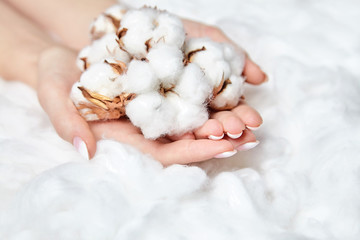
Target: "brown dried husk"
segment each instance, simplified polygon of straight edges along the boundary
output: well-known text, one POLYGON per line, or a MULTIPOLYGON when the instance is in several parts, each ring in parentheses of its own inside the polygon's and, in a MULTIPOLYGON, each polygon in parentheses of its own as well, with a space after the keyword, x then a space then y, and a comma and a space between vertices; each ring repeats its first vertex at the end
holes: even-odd
POLYGON ((213 89, 212 97, 209 103, 209 107, 213 110, 218 111, 229 110, 233 109, 236 105, 230 104, 226 104, 225 106, 219 107, 215 105, 212 101, 213 100, 225 90, 228 85, 232 84, 231 80, 229 79, 227 79, 225 80, 223 73, 222 79, 219 85, 213 89))
POLYGON ((87 115, 94 114, 97 116, 98 120, 115 120, 120 118, 126 115, 125 106, 132 100, 137 96, 133 93, 123 93, 113 98, 108 97, 89 90, 82 87, 78 87, 80 91, 81 91, 83 95, 89 102, 82 102, 77 105, 77 109, 80 110, 87 109, 86 112, 79 111, 82 113, 83 117, 87 119, 87 115))

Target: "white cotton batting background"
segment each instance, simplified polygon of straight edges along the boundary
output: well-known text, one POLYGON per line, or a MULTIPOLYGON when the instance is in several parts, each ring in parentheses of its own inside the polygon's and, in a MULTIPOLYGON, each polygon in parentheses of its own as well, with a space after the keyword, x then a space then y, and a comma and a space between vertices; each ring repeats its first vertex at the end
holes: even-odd
POLYGON ((217 159, 190 166, 173 165, 165 169, 157 162, 129 147, 109 140, 99 141, 97 154, 91 162, 83 159, 70 144, 59 138, 38 103, 35 91, 22 84, 0 80, 0 240, 15 240, 151 240, 187 239, 264 240, 360 240, 360 27, 360 2, 356 0, 338 1, 334 0, 304 1, 289 0, 257 1, 232 0, 156 1, 127 0, 131 6, 154 5, 179 15, 219 26, 230 37, 247 51, 269 76, 269 82, 259 87, 246 86, 245 94, 247 101, 263 115, 264 125, 255 132, 261 143, 251 151, 239 153, 230 159, 217 159))

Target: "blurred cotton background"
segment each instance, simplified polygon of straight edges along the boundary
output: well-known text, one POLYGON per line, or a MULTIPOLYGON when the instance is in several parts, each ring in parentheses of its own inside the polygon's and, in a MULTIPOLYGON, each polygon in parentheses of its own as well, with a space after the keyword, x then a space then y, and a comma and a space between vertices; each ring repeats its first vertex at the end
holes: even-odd
POLYGON ((355 240, 360 239, 360 30, 360 2, 353 0, 338 1, 262 0, 247 1, 241 0, 152 1, 126 0, 132 6, 139 7, 145 4, 168 10, 181 16, 216 25, 247 51, 269 76, 269 82, 260 87, 247 86, 246 97, 249 103, 261 112, 265 123, 256 133, 261 143, 253 150, 238 154, 229 159, 213 160, 191 166, 174 165, 165 169, 158 163, 131 148, 112 141, 99 141, 97 156, 89 162, 81 158, 71 145, 58 137, 38 103, 35 92, 23 84, 0 80, 0 239, 67 239, 132 239, 277 239, 324 239, 355 240))

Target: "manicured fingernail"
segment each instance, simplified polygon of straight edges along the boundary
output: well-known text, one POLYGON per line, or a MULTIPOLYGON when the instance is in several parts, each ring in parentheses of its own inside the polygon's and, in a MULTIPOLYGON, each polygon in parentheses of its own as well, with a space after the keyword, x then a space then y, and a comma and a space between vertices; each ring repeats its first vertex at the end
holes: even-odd
POLYGON ((224 133, 220 136, 209 135, 208 138, 211 140, 220 140, 224 137, 224 133))
POLYGON ((80 154, 82 156, 86 159, 89 160, 89 155, 87 147, 84 141, 79 137, 74 137, 73 142, 73 144, 75 148, 80 154))
POLYGON ((246 151, 251 149, 255 147, 261 142, 258 141, 254 141, 256 142, 249 142, 239 146, 238 148, 237 146, 237 150, 240 151, 246 151))
POLYGON ((228 136, 233 139, 237 139, 242 136, 243 132, 242 132, 238 134, 235 134, 227 133, 227 137, 228 136))
POLYGON ((259 129, 261 125, 257 127, 253 127, 247 126, 245 127, 248 128, 250 130, 255 131, 259 129))
POLYGON ((237 152, 237 150, 233 150, 233 151, 224 152, 216 155, 216 156, 213 157, 215 158, 227 158, 232 156, 236 154, 237 152))

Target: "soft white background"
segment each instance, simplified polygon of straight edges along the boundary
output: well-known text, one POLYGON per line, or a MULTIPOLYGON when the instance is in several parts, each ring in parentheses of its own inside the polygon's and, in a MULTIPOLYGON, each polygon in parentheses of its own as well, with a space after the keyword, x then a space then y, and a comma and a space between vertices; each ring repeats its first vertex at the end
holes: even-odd
POLYGON ((236 42, 245 49, 270 77, 269 82, 260 87, 248 87, 246 96, 250 104, 260 111, 265 123, 256 133, 261 142, 258 147, 248 152, 240 153, 229 159, 213 160, 192 166, 172 166, 165 169, 155 161, 126 146, 108 140, 99 142, 97 156, 89 162, 81 158, 71 145, 58 137, 38 103, 35 92, 24 85, 0 80, 0 239, 68 240, 113 239, 252 239, 321 239, 360 240, 360 27, 360 1, 311 0, 237 0, 155 1, 127 0, 132 6, 155 5, 179 15, 219 26, 236 42))

